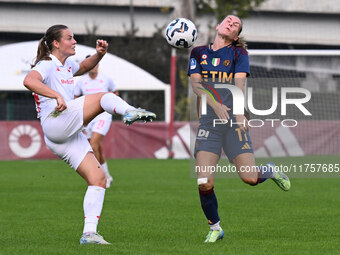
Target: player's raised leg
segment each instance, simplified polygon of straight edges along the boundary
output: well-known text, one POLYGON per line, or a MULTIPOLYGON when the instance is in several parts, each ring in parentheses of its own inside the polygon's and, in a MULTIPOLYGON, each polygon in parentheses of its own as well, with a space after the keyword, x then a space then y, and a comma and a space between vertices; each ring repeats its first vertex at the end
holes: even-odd
POLYGON ((220 219, 218 213, 218 204, 217 199, 214 192, 214 172, 211 171, 211 166, 216 167, 219 157, 217 154, 205 151, 198 151, 196 155, 196 170, 198 178, 197 180, 199 188, 199 192, 201 207, 208 221, 210 229, 206 237, 205 242, 215 242, 218 240, 223 238, 224 234, 223 230, 220 226, 220 219))
POLYGON ((105 110, 107 112, 111 114, 119 114, 124 116, 123 120, 125 124, 129 125, 138 120, 141 120, 145 122, 151 122, 156 118, 156 114, 153 113, 140 108, 136 109, 136 108, 130 105, 118 96, 112 93, 108 92, 109 93, 98 93, 85 96, 83 117, 84 119, 84 125, 86 125, 96 116, 101 113, 105 110))
POLYGON ((287 191, 291 188, 291 184, 290 180, 287 175, 286 175, 278 170, 273 162, 268 162, 266 165, 270 172, 271 171, 272 171, 272 175, 271 178, 282 190, 287 191))
MULTIPOLYGON (((238 155, 234 158, 233 162, 235 165, 238 173, 242 180, 246 183, 253 186, 258 184, 260 180, 259 178, 259 169, 256 167, 254 157, 252 153, 243 153, 238 155)), ((267 178, 260 179, 264 181, 271 176, 267 176, 267 178)))
POLYGON ((134 110, 129 111, 124 115, 123 120, 125 124, 129 126, 130 125, 136 121, 139 120, 146 122, 151 122, 156 118, 156 114, 152 112, 147 111, 144 109, 139 108, 134 110))
POLYGON ((83 114, 83 118, 84 126, 88 125, 97 115, 103 112, 104 112, 104 110, 101 106, 100 102, 102 97, 107 93, 104 92, 94 94, 86 95, 84 99, 83 114))
POLYGON ((279 171, 275 171, 275 164, 272 162, 267 163, 265 166, 256 166, 254 156, 252 153, 242 153, 237 156, 233 161, 237 169, 239 175, 244 182, 253 186, 258 185, 256 184, 262 183, 268 179, 272 179, 282 190, 287 191, 290 189, 291 185, 289 178, 286 175, 279 171))
POLYGON ((84 218, 85 218, 83 234, 80 240, 80 244, 110 244, 104 240, 102 236, 98 235, 97 231, 97 227, 103 206, 104 199, 105 195, 105 191, 106 181, 104 173, 99 163, 95 157, 92 152, 88 152, 77 169, 78 174, 84 178, 87 182, 88 186, 84 199, 83 208, 84 206, 84 218))

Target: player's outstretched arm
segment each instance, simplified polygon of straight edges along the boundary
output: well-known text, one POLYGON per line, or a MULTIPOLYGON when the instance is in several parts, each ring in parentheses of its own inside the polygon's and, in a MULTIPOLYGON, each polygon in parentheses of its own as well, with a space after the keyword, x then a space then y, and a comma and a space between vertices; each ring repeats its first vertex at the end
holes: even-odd
POLYGON ((76 74, 74 75, 77 76, 82 75, 90 70, 96 66, 106 53, 108 48, 108 44, 107 41, 103 40, 97 40, 96 51, 96 53, 90 57, 89 57, 85 59, 80 63, 80 67, 76 74))

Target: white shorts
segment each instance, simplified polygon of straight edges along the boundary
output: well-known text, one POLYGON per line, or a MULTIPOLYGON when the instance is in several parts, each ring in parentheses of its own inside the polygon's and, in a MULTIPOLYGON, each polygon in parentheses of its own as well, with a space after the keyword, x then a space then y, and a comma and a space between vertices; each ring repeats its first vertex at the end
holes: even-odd
POLYGON ((82 132, 78 132, 72 136, 64 143, 54 143, 49 140, 46 136, 44 136, 45 142, 49 149, 68 164, 76 171, 82 161, 85 157, 88 152, 93 152, 92 148, 91 148, 90 144, 85 136, 82 132))
POLYGON ((103 112, 94 118, 85 128, 85 132, 84 132, 88 140, 89 139, 90 139, 92 135, 93 131, 94 132, 98 133, 104 136, 107 134, 110 128, 112 120, 112 115, 106 112, 103 112))
POLYGON ((81 132, 83 128, 83 114, 84 96, 71 101, 67 102, 67 108, 57 116, 53 115, 53 112, 46 117, 41 124, 44 134, 45 141, 48 148, 67 163, 74 169, 76 170, 83 159, 88 152, 92 152, 92 148, 83 133, 81 132))

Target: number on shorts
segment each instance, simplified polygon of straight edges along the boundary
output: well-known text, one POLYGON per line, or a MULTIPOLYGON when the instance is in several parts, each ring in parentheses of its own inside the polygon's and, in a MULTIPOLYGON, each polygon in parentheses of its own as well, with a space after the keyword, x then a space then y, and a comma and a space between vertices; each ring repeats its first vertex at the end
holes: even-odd
POLYGON ((244 135, 245 141, 248 141, 247 134, 248 133, 244 133, 240 130, 240 128, 236 128, 235 131, 238 133, 239 141, 243 142, 241 141, 243 141, 242 134, 243 133, 244 135))

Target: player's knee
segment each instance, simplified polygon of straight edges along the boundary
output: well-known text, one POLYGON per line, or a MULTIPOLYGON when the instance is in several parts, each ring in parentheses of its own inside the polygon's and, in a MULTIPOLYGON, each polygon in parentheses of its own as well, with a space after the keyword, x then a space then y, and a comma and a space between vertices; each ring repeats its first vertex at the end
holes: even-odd
POLYGON ((210 190, 214 187, 214 183, 213 179, 203 178, 199 178, 197 179, 199 190, 202 191, 206 191, 210 190))
POLYGON ((101 180, 99 185, 97 185, 103 188, 106 188, 106 177, 104 176, 101 180))
POLYGON ((96 181, 97 182, 95 186, 97 186, 101 187, 106 188, 106 178, 104 174, 100 176, 99 176, 96 181))
POLYGON ((106 177, 103 171, 97 171, 94 175, 90 176, 92 177, 88 179, 88 185, 93 186, 97 186, 101 187, 106 188, 106 177))
POLYGON ((258 183, 258 179, 256 178, 251 178, 247 177, 249 178, 242 178, 243 182, 244 182, 252 186, 256 186, 258 183))

